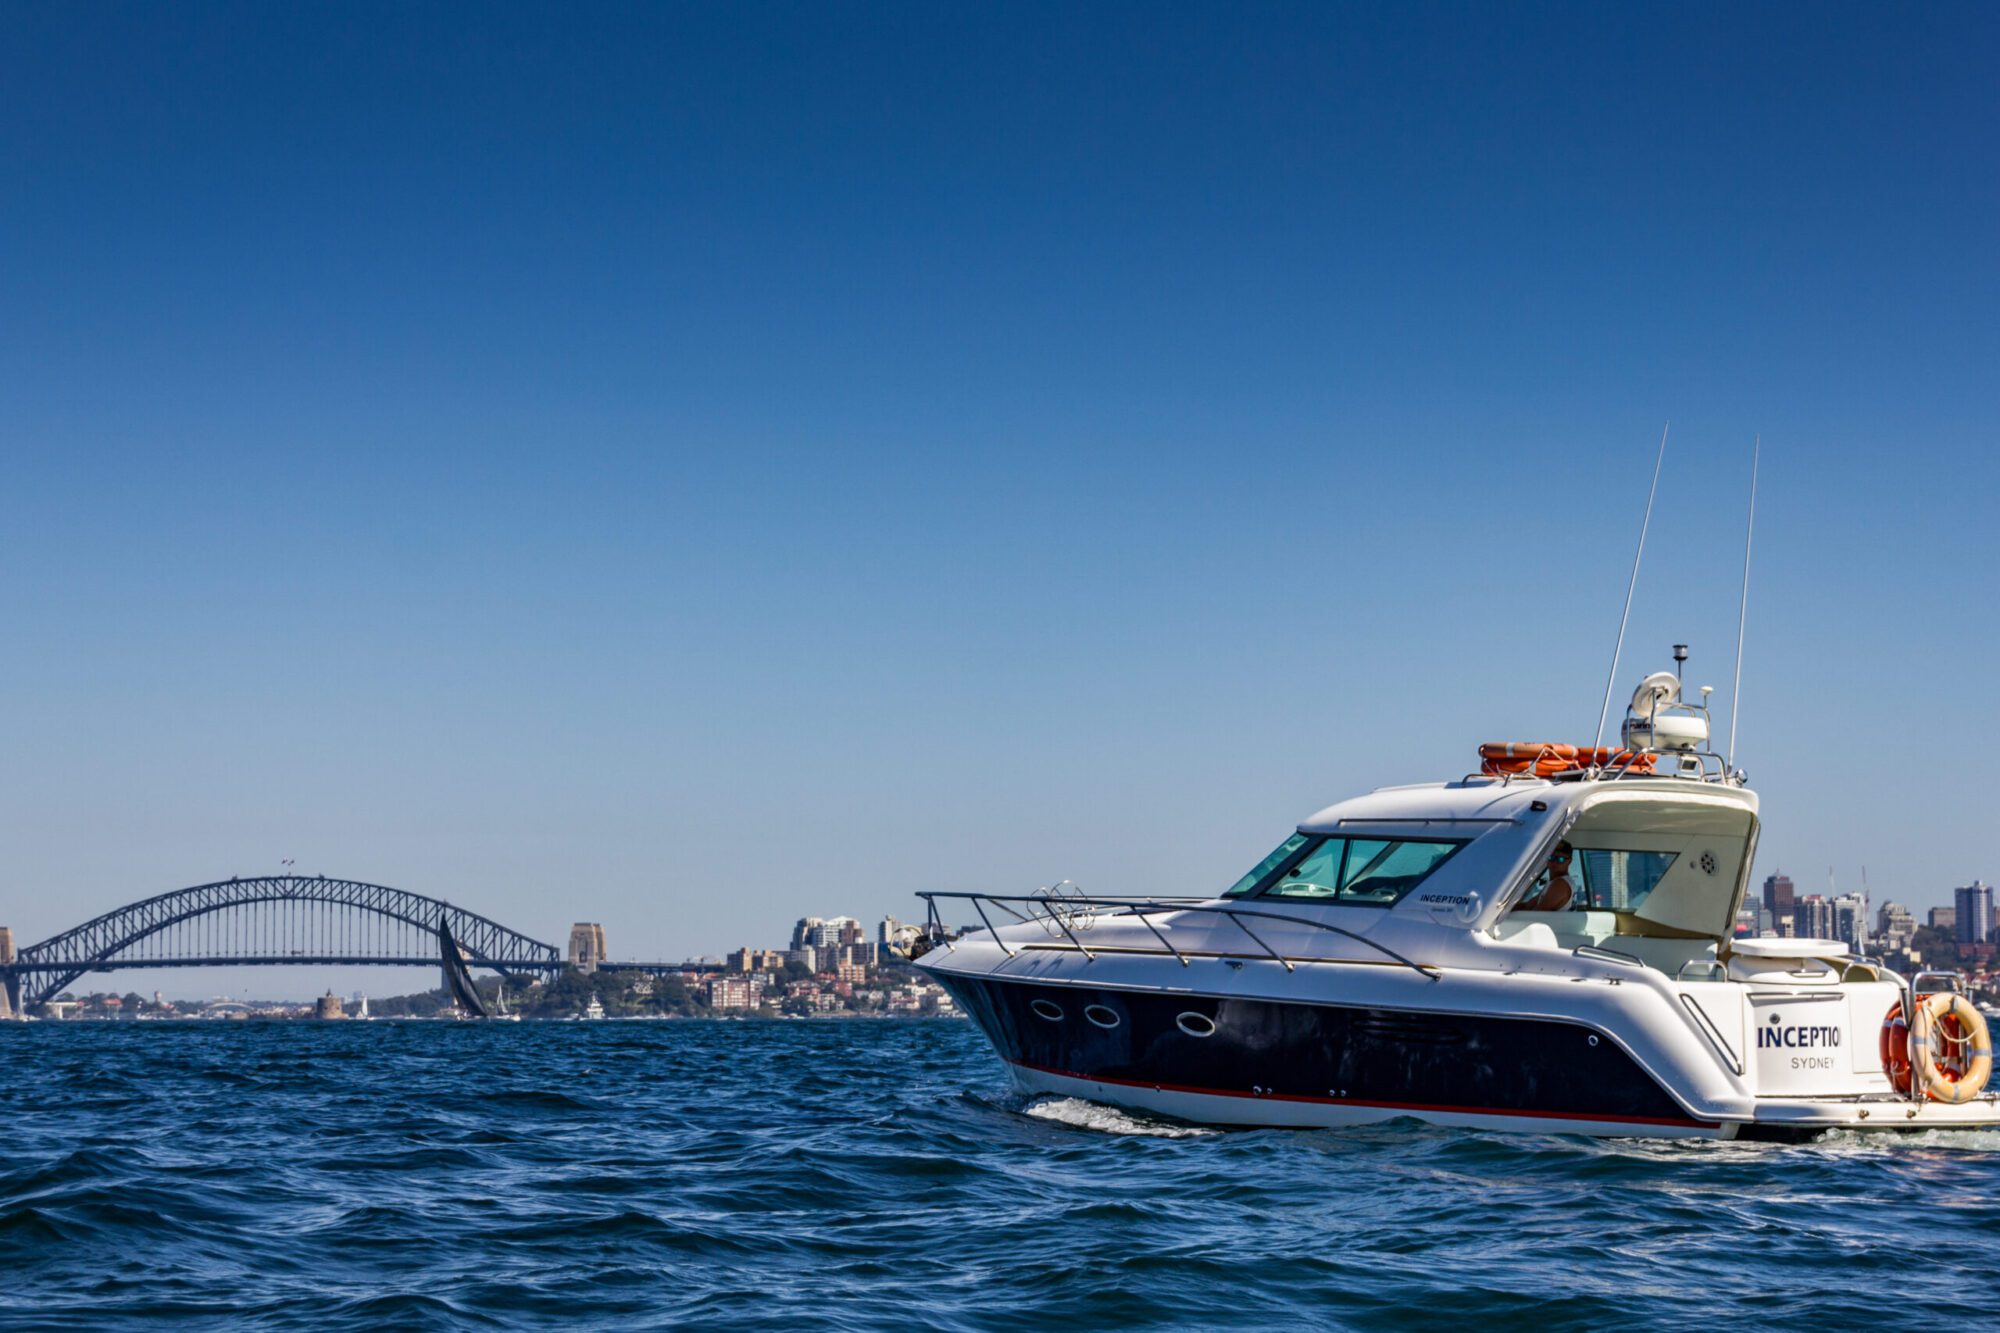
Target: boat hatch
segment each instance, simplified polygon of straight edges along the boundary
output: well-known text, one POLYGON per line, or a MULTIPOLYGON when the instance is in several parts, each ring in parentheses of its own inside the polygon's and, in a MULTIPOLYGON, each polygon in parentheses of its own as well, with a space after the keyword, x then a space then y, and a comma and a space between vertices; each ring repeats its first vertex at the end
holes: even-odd
POLYGON ((1530 866, 1509 921, 1543 921, 1558 934, 1601 934, 1607 916, 1615 936, 1720 939, 1728 936, 1758 826, 1753 811, 1736 804, 1650 800, 1604 799, 1587 804, 1557 842, 1546 863, 1530 866))

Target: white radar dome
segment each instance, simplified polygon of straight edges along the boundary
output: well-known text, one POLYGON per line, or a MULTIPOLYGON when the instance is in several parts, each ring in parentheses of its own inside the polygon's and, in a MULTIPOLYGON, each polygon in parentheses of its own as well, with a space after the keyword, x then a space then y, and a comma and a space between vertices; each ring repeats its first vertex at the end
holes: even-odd
POLYGON ((1648 720, 1654 717, 1659 709, 1677 702, 1680 696, 1680 682, 1673 672, 1661 671, 1647 676, 1635 691, 1630 706, 1630 711, 1635 718, 1648 720))
POLYGON ((1681 681, 1671 672, 1661 671, 1646 677, 1634 693, 1623 731, 1624 744, 1630 750, 1689 752, 1699 750, 1707 744, 1711 732, 1706 709, 1683 705, 1680 699, 1681 681))

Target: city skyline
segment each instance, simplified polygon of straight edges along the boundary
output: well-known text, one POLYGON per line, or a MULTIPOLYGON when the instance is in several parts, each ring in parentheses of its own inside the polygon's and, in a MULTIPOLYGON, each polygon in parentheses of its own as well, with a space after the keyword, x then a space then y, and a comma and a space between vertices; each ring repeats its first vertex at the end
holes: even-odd
MULTIPOLYGON (((746 945, 723 955, 693 955, 680 960, 617 958, 607 952, 605 931, 600 922, 574 922, 561 957, 567 969, 582 977, 638 971, 637 975, 670 976, 675 966, 683 979, 749 976, 784 972, 788 964, 802 965, 807 972, 843 984, 858 984, 878 968, 897 964, 902 957, 894 946, 907 924, 890 915, 881 918, 872 935, 860 920, 851 916, 805 917, 794 923, 787 948, 771 948, 746 945)), ((124 968, 88 973, 64 989, 63 995, 78 997, 97 995, 116 997, 144 992, 143 980, 156 974, 182 981, 207 974, 266 972, 271 965, 285 967, 291 975, 322 976, 337 972, 359 974, 361 969, 279 961, 259 967, 158 970, 124 968)), ((309 1007, 320 994, 317 982, 302 997, 295 986, 271 987, 268 994, 240 996, 181 985, 169 995, 165 986, 151 988, 152 1001, 172 1004, 231 1003, 244 999, 309 1007)), ((420 976, 435 972, 435 967, 369 967, 371 976, 420 976)), ((355 1001, 398 994, 392 989, 362 987, 346 993, 355 1001)), ((14 961, 13 943, 5 927, 0 927, 0 963, 14 961)), ((513 977, 516 988, 539 983, 530 977, 513 977)), ((414 993, 447 992, 448 986, 421 987, 414 993)), ((713 1004, 718 1009, 757 1007, 753 1004, 713 1004)), ((902 985, 928 989, 928 983, 905 981, 902 985)), ((338 989, 328 984, 323 995, 332 998, 338 989)), ((0 1018, 14 1017, 13 1011, 0 1008, 0 1018)))

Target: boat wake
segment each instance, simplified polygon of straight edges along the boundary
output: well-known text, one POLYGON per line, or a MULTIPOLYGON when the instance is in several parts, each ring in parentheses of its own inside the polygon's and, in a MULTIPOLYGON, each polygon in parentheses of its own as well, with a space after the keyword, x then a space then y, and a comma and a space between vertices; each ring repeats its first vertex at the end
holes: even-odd
POLYGON ((1037 1119, 1106 1134, 1180 1139, 1209 1136, 1221 1131, 1137 1114, 1123 1109, 1070 1097, 1048 1097, 1034 1100, 1021 1108, 1021 1113, 1037 1119))

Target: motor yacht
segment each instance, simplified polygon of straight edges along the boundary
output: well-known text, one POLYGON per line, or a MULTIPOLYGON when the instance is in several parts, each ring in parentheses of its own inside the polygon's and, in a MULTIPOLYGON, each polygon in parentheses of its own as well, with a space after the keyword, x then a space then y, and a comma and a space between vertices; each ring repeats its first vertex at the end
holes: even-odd
POLYGON ((1205 1124, 1339 1128, 1406 1116, 1457 1127, 1598 1135, 1802 1139, 1833 1130, 1931 1130, 2000 1127, 2000 1099, 1985 1089, 1991 1063, 1988 1027, 1955 973, 1901 975, 1834 940, 1734 935, 1759 836, 1759 798, 1710 746, 1707 702, 1683 701, 1675 672, 1655 673, 1635 692, 1618 746, 1482 745, 1480 771, 1446 782, 1378 790, 1314 813, 1231 887, 1201 899, 1097 899, 1064 886, 1032 895, 926 892, 927 921, 908 952, 975 1019, 1025 1092, 1075 1096, 1205 1124))

